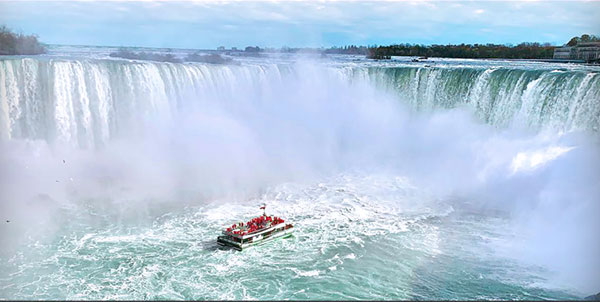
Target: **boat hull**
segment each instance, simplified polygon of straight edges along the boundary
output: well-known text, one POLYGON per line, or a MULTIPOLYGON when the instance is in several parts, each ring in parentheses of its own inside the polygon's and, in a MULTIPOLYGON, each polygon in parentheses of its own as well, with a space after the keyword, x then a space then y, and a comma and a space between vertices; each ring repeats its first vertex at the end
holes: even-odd
POLYGON ((217 243, 222 246, 228 246, 240 251, 249 247, 259 245, 281 238, 286 238, 291 237, 293 232, 294 228, 292 227, 272 234, 267 237, 260 236, 260 238, 256 237, 251 241, 247 242, 237 242, 231 239, 231 237, 225 236, 218 236, 217 243))

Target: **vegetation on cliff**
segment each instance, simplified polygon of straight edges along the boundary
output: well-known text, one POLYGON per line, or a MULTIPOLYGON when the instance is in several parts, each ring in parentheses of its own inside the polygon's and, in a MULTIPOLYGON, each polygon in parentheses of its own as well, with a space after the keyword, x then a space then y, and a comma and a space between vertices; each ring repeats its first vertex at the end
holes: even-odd
POLYGON ((580 37, 573 37, 567 44, 567 46, 574 46, 578 44, 579 43, 596 42, 600 42, 600 37, 594 35, 584 34, 580 37))
POLYGON ((471 44, 449 45, 420 45, 402 44, 386 46, 381 46, 374 48, 369 48, 367 56, 371 58, 383 58, 391 56, 409 56, 432 57, 467 58, 494 58, 517 59, 546 59, 553 58, 554 46, 548 44, 532 43, 522 43, 515 46, 492 44, 471 44))
POLYGON ((5 26, 3 24, 0 28, 0 55, 31 55, 42 54, 46 52, 45 47, 38 41, 38 37, 35 35, 27 35, 19 33, 15 33, 5 26))
MULTIPOLYGON (((388 59, 392 56, 446 57, 451 58, 493 58, 516 59, 552 59, 555 46, 545 43, 521 43, 517 45, 489 44, 428 45, 414 44, 397 44, 386 46, 358 46, 352 45, 341 47, 335 47, 324 50, 325 53, 351 54, 362 54, 373 59, 388 59)), ((573 47, 579 43, 594 42, 600 42, 600 37, 593 35, 585 34, 579 37, 574 37, 566 44, 573 47)))

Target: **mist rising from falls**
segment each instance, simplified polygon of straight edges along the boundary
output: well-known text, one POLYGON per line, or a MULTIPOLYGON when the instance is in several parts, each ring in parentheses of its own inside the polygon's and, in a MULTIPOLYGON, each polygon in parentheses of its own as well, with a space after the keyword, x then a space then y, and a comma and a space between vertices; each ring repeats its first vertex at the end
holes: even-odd
POLYGON ((600 130, 600 73, 584 71, 546 70, 534 70, 523 68, 492 67, 484 68, 462 67, 376 67, 367 69, 356 69, 357 75, 372 80, 380 86, 395 92, 414 108, 423 111, 453 108, 462 106, 467 107, 474 111, 477 117, 489 124, 504 127, 514 124, 537 129, 550 128, 566 131, 577 129, 600 130))
POLYGON ((244 67, 146 63, 131 63, 115 61, 43 61, 24 59, 20 60, 6 60, 0 62, 0 78, 3 84, 0 88, 0 98, 2 106, 2 132, 4 137, 42 139, 52 142, 66 143, 83 147, 101 146, 111 138, 137 132, 138 122, 148 119, 164 121, 173 118, 176 112, 213 101, 227 101, 234 93, 260 93, 261 85, 275 85, 280 80, 281 72, 276 66, 258 66, 244 67))
MULTIPOLYGON (((174 117, 176 113, 214 102, 249 102, 264 94, 270 93, 284 81, 293 81, 299 74, 294 66, 278 64, 231 66, 155 63, 134 63, 118 61, 75 61, 19 59, 0 61, 0 133, 1 137, 41 139, 77 145, 85 148, 104 145, 110 138, 138 131, 139 120, 167 120, 174 117), (246 100, 235 99, 240 94, 249 94, 246 100)), ((594 72, 535 70, 499 68, 447 67, 362 67, 340 68, 329 67, 322 70, 326 77, 337 77, 352 82, 371 81, 396 93, 400 100, 421 111, 467 106, 483 121, 501 127, 516 124, 538 129, 551 128, 566 131, 577 129, 600 130, 600 74, 594 72)))
MULTIPOLYGON (((420 189, 431 191, 457 209, 463 207, 482 213, 492 209, 505 212, 514 219, 515 232, 526 238, 526 242, 516 242, 505 250, 564 273, 578 285, 591 290, 598 279, 597 266, 598 243, 596 214, 599 210, 600 150, 598 141, 600 76, 595 72, 453 67, 402 67, 324 66, 316 63, 221 65, 180 64, 99 60, 48 60, 20 59, 0 61, 0 154, 2 211, 30 225, 45 220, 52 226, 55 208, 70 207, 120 213, 126 207, 142 213, 146 203, 200 203, 214 200, 241 201, 261 195, 266 187, 285 182, 315 180, 349 171, 407 176, 420 189)), ((3 233, 1 240, 12 241, 16 233, 3 233)))

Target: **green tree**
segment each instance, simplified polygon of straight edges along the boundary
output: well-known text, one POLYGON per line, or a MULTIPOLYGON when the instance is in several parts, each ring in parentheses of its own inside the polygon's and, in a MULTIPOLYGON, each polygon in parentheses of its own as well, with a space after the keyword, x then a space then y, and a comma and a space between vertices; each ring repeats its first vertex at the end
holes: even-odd
POLYGON ((46 51, 45 47, 39 43, 37 36, 33 35, 16 34, 10 30, 10 29, 3 25, 4 26, 0 26, 0 55, 32 55, 45 53, 46 51))
POLYGON ((583 34, 581 37, 580 41, 584 43, 592 41, 591 40, 591 39, 590 35, 586 34, 583 34))
POLYGON ((575 37, 571 38, 567 44, 567 46, 572 46, 570 47, 577 45, 577 44, 579 41, 579 37, 575 37))

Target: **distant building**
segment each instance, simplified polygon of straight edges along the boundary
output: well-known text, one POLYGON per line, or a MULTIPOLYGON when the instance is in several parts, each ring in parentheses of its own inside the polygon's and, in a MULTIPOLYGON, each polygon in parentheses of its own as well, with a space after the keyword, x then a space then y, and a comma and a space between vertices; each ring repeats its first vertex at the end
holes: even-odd
POLYGON ((583 43, 579 43, 576 45, 571 47, 567 46, 555 48, 553 59, 576 60, 582 60, 588 62, 595 62, 600 61, 600 42, 587 42, 583 43))
POLYGON ((554 53, 553 58, 556 59, 572 59, 572 55, 574 48, 575 47, 571 47, 567 46, 565 47, 557 47, 554 49, 554 53))
POLYGON ((232 47, 231 50, 233 51, 237 51, 237 47, 232 47))
POLYGON ((586 62, 599 61, 600 59, 600 42, 589 42, 585 43, 580 43, 576 45, 576 55, 577 59, 585 60, 586 62))
POLYGON ((221 46, 217 47, 217 50, 220 51, 224 51, 225 49, 225 47, 224 46, 221 46))

